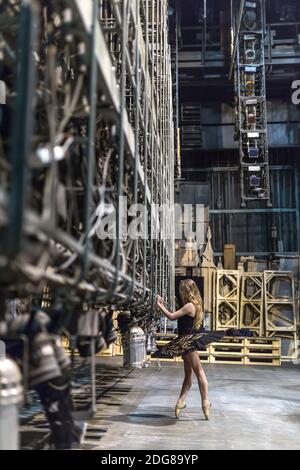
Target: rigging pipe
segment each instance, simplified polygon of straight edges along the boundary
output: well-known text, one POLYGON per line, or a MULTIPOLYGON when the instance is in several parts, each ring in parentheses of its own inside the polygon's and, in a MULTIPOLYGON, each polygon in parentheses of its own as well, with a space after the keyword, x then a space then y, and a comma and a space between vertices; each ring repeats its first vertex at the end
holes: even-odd
POLYGON ((233 72, 235 57, 236 55, 239 38, 241 22, 242 20, 245 3, 245 0, 242 0, 240 5, 240 9, 239 14, 235 37, 234 43, 234 47, 229 74, 229 80, 231 80, 233 72))
POLYGON ((205 65, 206 48, 207 42, 207 0, 204 0, 203 11, 203 31, 202 50, 202 65, 205 65))

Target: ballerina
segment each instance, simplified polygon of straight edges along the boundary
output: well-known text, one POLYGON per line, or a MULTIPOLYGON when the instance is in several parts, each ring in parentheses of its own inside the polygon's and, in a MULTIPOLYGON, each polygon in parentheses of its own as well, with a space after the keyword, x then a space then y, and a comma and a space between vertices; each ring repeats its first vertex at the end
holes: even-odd
POLYGON ((200 293, 195 283, 191 278, 180 282, 179 289, 179 293, 182 301, 183 307, 174 313, 169 312, 160 296, 157 297, 157 306, 169 320, 178 320, 178 336, 154 354, 156 358, 182 356, 184 365, 184 379, 180 395, 176 403, 175 412, 176 419, 178 419, 182 410, 186 408, 186 399, 192 386, 193 374, 194 372, 197 379, 202 402, 202 409, 206 420, 209 420, 210 412, 212 405, 209 400, 208 395, 208 381, 198 353, 199 350, 205 350, 208 344, 220 341, 225 335, 234 336, 247 335, 246 330, 206 331, 203 327, 204 314, 203 301, 200 293))

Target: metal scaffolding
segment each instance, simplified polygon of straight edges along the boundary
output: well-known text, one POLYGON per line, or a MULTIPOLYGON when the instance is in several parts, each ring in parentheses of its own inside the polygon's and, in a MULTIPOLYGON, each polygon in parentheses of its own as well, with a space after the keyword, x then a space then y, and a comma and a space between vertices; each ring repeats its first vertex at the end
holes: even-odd
MULTIPOLYGON (((12 113, 11 127, 7 135, 2 134, 1 163, 2 170, 0 197, 1 239, 1 284, 7 296, 33 296, 41 299, 45 283, 50 287, 54 301, 61 299, 68 304, 71 292, 81 300, 86 298, 100 305, 109 305, 138 312, 151 311, 158 291, 172 306, 174 295, 174 260, 173 221, 171 216, 169 238, 163 237, 163 216, 156 206, 173 203, 174 157, 174 134, 172 114, 172 90, 170 49, 168 43, 168 2, 151 0, 67 0, 62 8, 59 1, 1 2, 1 80, 6 84, 8 105, 4 110, 12 113), (141 219, 144 236, 134 240, 123 234, 122 201, 126 196, 129 207, 139 203, 146 208, 141 219), (109 204, 116 213, 115 239, 99 239, 98 227, 109 204), (19 37, 19 58, 15 58, 14 45, 19 37), (7 24, 15 26, 9 30, 7 24)), ((126 221, 129 225, 134 216, 128 214, 126 221)))

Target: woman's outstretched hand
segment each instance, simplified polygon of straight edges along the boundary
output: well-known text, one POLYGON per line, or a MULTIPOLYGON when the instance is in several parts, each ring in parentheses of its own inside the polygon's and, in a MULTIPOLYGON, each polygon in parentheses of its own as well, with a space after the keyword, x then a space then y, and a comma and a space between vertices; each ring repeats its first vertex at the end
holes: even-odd
POLYGON ((157 296, 157 302, 156 302, 158 307, 160 308, 164 307, 164 302, 162 298, 163 297, 157 296))

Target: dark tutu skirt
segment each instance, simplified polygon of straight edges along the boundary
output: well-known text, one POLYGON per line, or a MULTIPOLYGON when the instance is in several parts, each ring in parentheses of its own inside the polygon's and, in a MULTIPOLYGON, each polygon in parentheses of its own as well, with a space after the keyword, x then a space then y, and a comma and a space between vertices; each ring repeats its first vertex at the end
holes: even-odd
POLYGON ((180 335, 172 340, 172 341, 156 351, 152 357, 157 358, 172 358, 177 356, 181 356, 192 351, 204 351, 210 343, 219 342, 226 336, 237 337, 246 337, 253 336, 252 332, 246 329, 238 330, 231 329, 224 331, 206 331, 203 329, 195 330, 189 334, 180 335))

